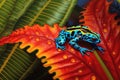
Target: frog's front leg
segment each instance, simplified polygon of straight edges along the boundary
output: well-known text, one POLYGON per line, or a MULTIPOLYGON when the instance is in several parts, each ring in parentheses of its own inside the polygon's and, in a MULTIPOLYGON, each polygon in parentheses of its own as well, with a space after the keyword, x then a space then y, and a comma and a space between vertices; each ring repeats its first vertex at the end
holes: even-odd
POLYGON ((101 47, 96 45, 97 44, 92 44, 93 48, 97 50, 98 50, 103 53, 104 51, 105 50, 101 47))
MULTIPOLYGON (((78 37, 75 38, 70 40, 69 43, 72 47, 80 51, 82 55, 86 54, 87 51, 92 51, 86 48, 84 48, 79 45, 78 44, 77 42, 81 39, 78 37)), ((89 55, 88 53, 87 55, 89 55)))
POLYGON ((63 30, 62 30, 57 38, 55 39, 56 47, 59 49, 65 50, 65 48, 64 44, 66 41, 65 31, 63 30))

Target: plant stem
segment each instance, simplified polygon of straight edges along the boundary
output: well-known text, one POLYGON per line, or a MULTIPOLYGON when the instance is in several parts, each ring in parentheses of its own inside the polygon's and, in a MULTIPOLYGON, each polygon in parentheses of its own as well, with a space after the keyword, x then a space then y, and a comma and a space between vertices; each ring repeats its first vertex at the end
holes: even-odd
POLYGON ((106 66, 103 61, 100 57, 96 51, 94 51, 94 54, 99 63, 107 76, 109 79, 109 80, 113 80, 113 78, 111 74, 106 66))

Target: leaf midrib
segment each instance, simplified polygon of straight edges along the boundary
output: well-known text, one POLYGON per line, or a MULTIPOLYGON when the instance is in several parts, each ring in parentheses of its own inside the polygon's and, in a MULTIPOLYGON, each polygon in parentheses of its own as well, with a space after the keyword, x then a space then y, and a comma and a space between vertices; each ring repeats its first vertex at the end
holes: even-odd
POLYGON ((0 68, 0 74, 4 68, 13 54, 14 54, 14 52, 18 46, 20 44, 16 44, 13 48, 8 56, 1 67, 0 68))
POLYGON ((7 0, 3 0, 0 4, 0 8, 3 6, 6 1, 7 0))
POLYGON ((38 61, 37 57, 32 64, 30 66, 22 75, 19 80, 23 80, 25 76, 31 69, 36 63, 38 61))
POLYGON ((47 6, 51 1, 52 0, 48 0, 44 5, 39 11, 36 15, 35 17, 34 15, 34 17, 29 24, 31 26, 36 20, 42 12, 47 6))
POLYGON ((30 1, 27 1, 24 7, 18 15, 18 17, 19 17, 24 14, 25 10, 28 8, 29 4, 33 2, 33 0, 28 0, 30 1))

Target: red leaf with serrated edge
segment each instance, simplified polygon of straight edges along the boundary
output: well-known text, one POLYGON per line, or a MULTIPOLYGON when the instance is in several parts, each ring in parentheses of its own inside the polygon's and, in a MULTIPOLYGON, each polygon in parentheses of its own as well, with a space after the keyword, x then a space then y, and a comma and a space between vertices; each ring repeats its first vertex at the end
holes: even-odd
POLYGON ((107 2, 107 0, 99 0, 101 1, 95 0, 91 0, 86 8, 86 9, 83 13, 84 19, 82 20, 80 20, 80 22, 82 21, 86 22, 83 24, 90 27, 93 31, 97 32, 101 35, 101 39, 102 39, 101 45, 105 50, 105 51, 104 55, 100 55, 100 56, 103 60, 108 69, 112 75, 114 79, 115 80, 120 80, 120 43, 119 45, 120 39, 120 26, 117 25, 118 20, 113 19, 115 18, 116 14, 111 14, 108 12, 109 6, 111 3, 112 2, 107 2))
POLYGON ((50 73, 56 72, 56 75, 52 78, 54 79, 58 78, 61 80, 107 80, 107 79, 106 75, 101 67, 101 66, 98 62, 95 56, 93 56, 95 55, 90 53, 90 56, 82 56, 79 52, 75 50, 67 44, 66 45, 66 50, 64 50, 56 49, 56 46, 54 40, 58 35, 61 29, 62 30, 65 28, 61 28, 56 24, 52 27, 48 25, 41 26, 37 25, 31 26, 33 27, 26 26, 23 28, 21 28, 13 32, 9 36, 1 38, 0 41, 0 45, 2 45, 8 43, 16 43, 21 42, 20 48, 24 48, 28 46, 31 46, 26 50, 30 53, 34 51, 34 50, 38 50, 38 52, 36 54, 37 57, 40 58, 44 56, 47 58, 42 59, 42 61, 43 63, 47 61, 48 62, 43 65, 46 67, 51 66, 51 70, 50 68, 49 72, 50 73))

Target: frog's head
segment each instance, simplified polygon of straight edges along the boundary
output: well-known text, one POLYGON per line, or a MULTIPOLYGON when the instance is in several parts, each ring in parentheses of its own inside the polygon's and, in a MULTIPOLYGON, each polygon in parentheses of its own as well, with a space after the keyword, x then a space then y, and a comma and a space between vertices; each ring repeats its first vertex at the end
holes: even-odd
POLYGON ((83 40, 87 42, 96 44, 100 43, 100 35, 96 33, 92 33, 94 34, 90 33, 90 34, 88 33, 86 34, 84 34, 82 38, 83 40))
POLYGON ((96 44, 100 43, 101 39, 100 41, 100 35, 97 33, 93 32, 85 26, 84 26, 81 31, 82 31, 83 35, 82 36, 82 40, 86 41, 87 42, 96 44))

